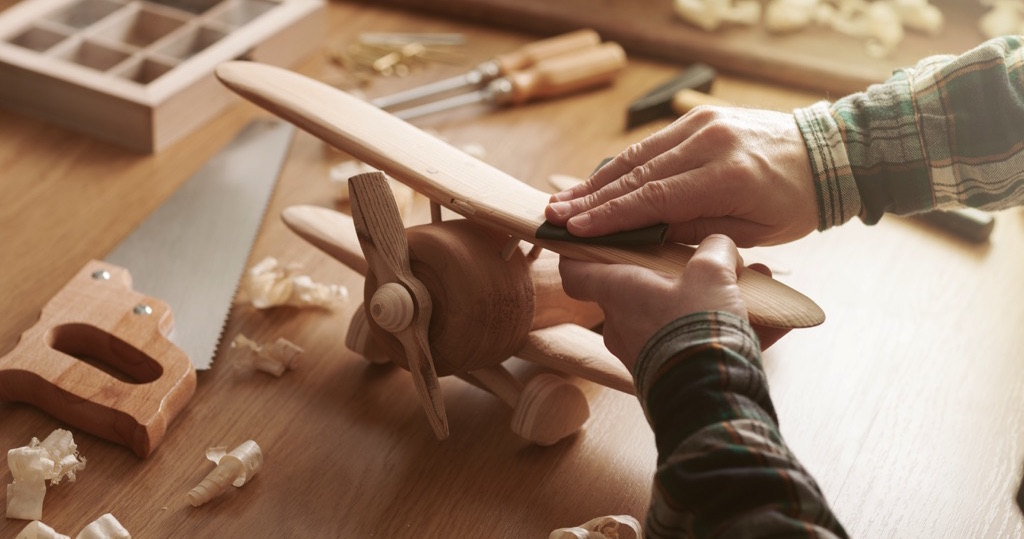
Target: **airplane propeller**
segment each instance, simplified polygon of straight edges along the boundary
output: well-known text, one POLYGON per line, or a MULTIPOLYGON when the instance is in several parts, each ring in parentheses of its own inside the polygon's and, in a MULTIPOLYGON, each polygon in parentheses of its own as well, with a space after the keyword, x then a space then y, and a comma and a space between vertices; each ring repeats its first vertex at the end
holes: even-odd
POLYGON ((428 336, 432 306, 429 293, 423 283, 413 275, 410 263, 409 249, 401 216, 385 176, 377 171, 355 176, 349 179, 352 215, 358 240, 368 265, 367 290, 373 290, 369 304, 369 313, 378 326, 392 334, 401 342, 416 389, 434 432, 439 439, 448 438, 448 426, 438 378, 431 355, 428 336))
MULTIPOLYGON (((522 384, 502 363, 512 355, 558 372, 577 376, 631 394, 632 377, 591 330, 604 318, 597 305, 571 300, 563 292, 557 270, 557 256, 543 252, 529 258, 519 249, 506 258, 502 248, 508 239, 466 219, 433 222, 400 231, 401 222, 383 174, 373 173, 355 179, 349 186, 354 197, 352 217, 327 208, 295 205, 282 211, 282 220, 299 236, 365 277, 364 302, 352 315, 344 345, 374 364, 394 363, 411 371, 408 349, 425 363, 429 359, 434 370, 423 364, 421 401, 432 424, 442 425, 439 392, 431 393, 435 377, 454 375, 495 395, 512 409, 511 428, 519 437, 539 445, 551 445, 578 431, 589 416, 589 406, 582 390, 559 375, 542 372, 522 384), (403 282, 417 282, 425 287, 427 294, 414 294, 403 282), (416 338, 399 339, 403 332, 416 338), (422 307, 429 306, 429 318, 422 307)), ((436 428, 437 437, 443 438, 444 432, 436 428)))

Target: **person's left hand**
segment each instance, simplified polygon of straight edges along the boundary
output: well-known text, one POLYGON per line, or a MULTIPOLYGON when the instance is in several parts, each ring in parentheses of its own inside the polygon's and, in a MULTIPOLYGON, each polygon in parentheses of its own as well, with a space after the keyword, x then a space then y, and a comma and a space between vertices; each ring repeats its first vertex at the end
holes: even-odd
MULTIPOLYGON (((642 348, 655 333, 673 320, 692 313, 707 311, 725 311, 747 320, 747 310, 737 283, 737 274, 744 266, 735 244, 727 236, 713 235, 702 241, 681 276, 672 276, 634 265, 585 262, 562 257, 559 265, 563 287, 569 296, 579 300, 596 302, 605 313, 603 333, 606 346, 631 371, 642 348)), ((761 336, 763 347, 767 347, 783 336, 785 331, 776 331, 761 336)), ((762 265, 754 270, 768 272, 762 265)))

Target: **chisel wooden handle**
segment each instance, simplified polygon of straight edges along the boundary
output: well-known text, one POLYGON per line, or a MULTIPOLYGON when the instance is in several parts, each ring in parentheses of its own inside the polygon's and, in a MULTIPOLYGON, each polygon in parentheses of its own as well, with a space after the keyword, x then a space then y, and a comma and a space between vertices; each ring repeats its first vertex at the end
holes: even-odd
POLYGON ((529 70, 514 73, 507 78, 511 85, 508 94, 502 97, 501 103, 518 104, 531 100, 562 95, 611 82, 614 78, 626 65, 626 56, 621 46, 613 42, 607 42, 594 47, 544 60, 529 70))
POLYGON ((591 29, 582 29, 527 44, 514 51, 498 55, 492 60, 498 65, 500 75, 508 75, 514 72, 526 69, 546 59, 566 54, 571 52, 588 48, 598 45, 601 41, 599 34, 591 29))
POLYGON ((684 115, 694 108, 701 105, 729 106, 732 105, 725 100, 697 90, 687 88, 680 90, 674 94, 672 101, 672 107, 675 112, 680 115, 684 115))
POLYGON ((170 310, 166 303, 133 291, 128 270, 94 260, 88 264, 51 299, 43 309, 37 323, 23 333, 16 347, 0 359, 0 400, 29 403, 75 428, 128 447, 138 456, 145 457, 160 443, 171 421, 184 407, 195 391, 197 374, 189 357, 165 337, 173 326, 170 310), (117 377, 79 358, 88 358, 125 376, 117 377))

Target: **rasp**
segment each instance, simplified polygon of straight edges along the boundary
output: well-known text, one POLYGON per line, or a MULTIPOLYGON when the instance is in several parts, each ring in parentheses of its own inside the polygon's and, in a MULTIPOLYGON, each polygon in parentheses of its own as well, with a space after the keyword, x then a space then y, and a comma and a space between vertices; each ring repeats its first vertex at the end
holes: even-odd
POLYGON ((196 370, 210 367, 254 240, 289 149, 294 127, 278 119, 262 118, 254 120, 100 261, 90 261, 45 305, 36 324, 23 333, 14 349, 0 358, 0 400, 32 404, 73 427, 126 446, 141 457, 148 456, 163 438, 169 424, 189 401, 196 387, 196 370))

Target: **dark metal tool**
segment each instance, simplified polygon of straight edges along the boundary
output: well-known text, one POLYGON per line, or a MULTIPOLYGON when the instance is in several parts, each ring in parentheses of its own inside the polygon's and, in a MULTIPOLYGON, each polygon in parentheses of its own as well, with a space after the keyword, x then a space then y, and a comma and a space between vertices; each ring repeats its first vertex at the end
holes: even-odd
POLYGON ((681 114, 676 111, 673 105, 674 98, 679 91, 688 89, 706 93, 710 92, 716 73, 715 69, 705 64, 698 63, 692 65, 681 73, 650 91, 630 104, 627 110, 626 128, 631 129, 659 118, 672 117, 677 117, 681 114))

